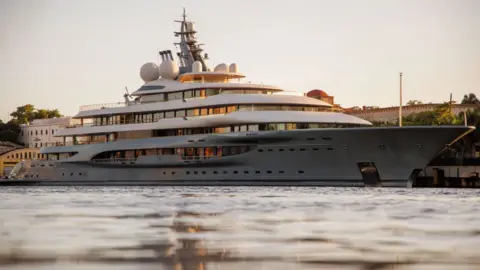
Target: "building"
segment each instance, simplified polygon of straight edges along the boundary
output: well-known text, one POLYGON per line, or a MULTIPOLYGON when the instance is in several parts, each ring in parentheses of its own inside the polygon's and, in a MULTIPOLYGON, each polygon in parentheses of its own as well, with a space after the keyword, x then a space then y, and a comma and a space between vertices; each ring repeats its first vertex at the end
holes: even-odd
POLYGON ((39 153, 40 148, 19 148, 13 147, 9 150, 4 152, 0 155, 0 177, 8 176, 10 172, 17 163, 23 160, 30 160, 45 159, 45 155, 39 153))
POLYGON ((24 144, 26 148, 40 148, 44 146, 51 145, 57 143, 63 143, 63 138, 54 137, 58 130, 67 126, 72 125, 78 122, 70 117, 59 117, 61 118, 41 119, 37 119, 28 124, 21 125, 21 131, 19 135, 18 141, 24 144))
MULTIPOLYGON (((376 107, 370 107, 362 106, 364 108, 356 107, 345 109, 345 113, 373 122, 393 122, 398 121, 399 115, 399 106, 387 107, 382 108, 376 107)), ((417 113, 427 111, 431 111, 440 104, 428 103, 430 104, 424 104, 408 105, 402 106, 402 114, 404 117, 414 113, 417 113)), ((473 109, 480 108, 480 105, 476 104, 453 104, 453 113, 457 115, 469 109, 473 109)))
POLYGON ((325 91, 317 89, 315 89, 308 92, 307 95, 309 97, 321 100, 328 103, 332 105, 336 105, 334 103, 334 96, 332 96, 328 95, 325 91))
POLYGON ((61 118, 41 119, 37 119, 28 124, 20 125, 21 130, 17 141, 25 146, 18 145, 8 142, 0 142, 0 176, 7 176, 13 167, 19 162, 23 160, 29 160, 44 159, 45 155, 39 153, 41 147, 59 143, 63 143, 63 138, 54 137, 58 130, 66 127, 66 126, 78 124, 78 120, 74 120, 70 117, 59 117, 61 118))

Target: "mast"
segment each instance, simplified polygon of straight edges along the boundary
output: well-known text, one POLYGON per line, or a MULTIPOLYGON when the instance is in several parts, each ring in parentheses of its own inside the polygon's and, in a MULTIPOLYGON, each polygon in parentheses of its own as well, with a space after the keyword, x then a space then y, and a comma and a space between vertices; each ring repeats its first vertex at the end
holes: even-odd
POLYGON ((186 20, 186 11, 184 6, 182 15, 183 19, 182 21, 174 20, 182 25, 179 32, 174 32, 176 37, 180 36, 180 42, 174 44, 180 46, 180 51, 177 55, 179 59, 179 64, 182 74, 182 70, 185 72, 191 71, 194 62, 199 61, 202 65, 202 70, 207 72, 207 67, 201 53, 203 50, 200 46, 204 44, 198 44, 195 36, 196 32, 193 26, 194 22, 186 20))

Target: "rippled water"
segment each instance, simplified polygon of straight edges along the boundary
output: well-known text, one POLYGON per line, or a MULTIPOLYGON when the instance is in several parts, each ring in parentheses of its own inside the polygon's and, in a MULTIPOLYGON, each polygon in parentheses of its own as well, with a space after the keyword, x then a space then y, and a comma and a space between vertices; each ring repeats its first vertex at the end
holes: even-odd
POLYGON ((0 266, 12 269, 149 269, 386 269, 480 269, 480 190, 431 189, 285 188, 234 187, 180 188, 167 187, 145 188, 92 188, 70 187, 44 188, 0 187, 0 266))

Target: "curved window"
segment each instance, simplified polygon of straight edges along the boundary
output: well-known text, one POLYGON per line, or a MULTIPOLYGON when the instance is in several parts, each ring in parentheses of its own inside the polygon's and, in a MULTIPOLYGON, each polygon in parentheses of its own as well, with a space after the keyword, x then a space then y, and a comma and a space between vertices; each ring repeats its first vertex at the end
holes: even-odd
POLYGON ((158 86, 160 85, 153 86, 153 85, 151 86, 144 86, 140 87, 137 91, 145 91, 160 90, 166 88, 163 86, 158 86))

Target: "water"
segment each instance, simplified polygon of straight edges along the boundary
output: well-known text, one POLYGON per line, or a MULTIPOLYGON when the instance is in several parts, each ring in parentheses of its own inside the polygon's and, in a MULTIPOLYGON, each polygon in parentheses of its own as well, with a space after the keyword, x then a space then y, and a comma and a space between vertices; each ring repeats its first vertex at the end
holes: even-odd
POLYGON ((13 269, 259 269, 480 269, 480 190, 454 189, 401 189, 317 188, 201 187, 109 188, 65 187, 46 188, 0 187, 0 267, 13 269))

